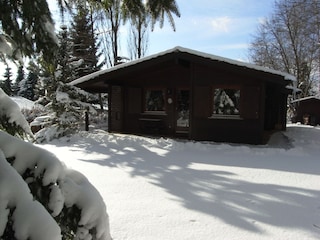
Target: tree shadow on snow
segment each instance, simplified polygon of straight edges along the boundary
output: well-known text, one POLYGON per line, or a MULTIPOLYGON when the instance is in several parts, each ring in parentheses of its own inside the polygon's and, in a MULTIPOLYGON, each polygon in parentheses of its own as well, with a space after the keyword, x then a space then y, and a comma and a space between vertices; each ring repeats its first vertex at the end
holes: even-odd
POLYGON ((305 156, 296 149, 289 150, 258 146, 254 147, 242 145, 232 146, 225 144, 203 144, 191 142, 179 142, 171 140, 136 137, 128 137, 109 134, 103 139, 92 140, 92 142, 79 141, 75 146, 83 151, 105 155, 105 159, 98 160, 90 159, 82 159, 82 161, 112 168, 122 166, 129 168, 132 177, 141 176, 146 178, 151 183, 165 190, 172 195, 174 200, 182 204, 185 208, 195 210, 220 219, 230 225, 249 231, 264 233, 257 223, 262 223, 272 226, 303 230, 314 234, 318 231, 313 225, 316 221, 314 212, 319 210, 320 191, 276 184, 269 184, 267 180, 256 179, 260 182, 252 180, 242 180, 247 178, 240 176, 230 168, 225 171, 217 169, 218 166, 249 168, 252 172, 256 169, 267 169, 297 173, 320 174, 319 166, 305 156), (303 164, 299 163, 303 156, 307 166, 303 167, 303 164), (318 205, 314 204, 318 200, 318 205))

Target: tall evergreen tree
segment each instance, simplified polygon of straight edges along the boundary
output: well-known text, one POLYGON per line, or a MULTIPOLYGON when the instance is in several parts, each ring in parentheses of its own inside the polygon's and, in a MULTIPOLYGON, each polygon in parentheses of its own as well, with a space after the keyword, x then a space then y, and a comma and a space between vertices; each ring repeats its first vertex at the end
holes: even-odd
POLYGON ((11 69, 8 65, 5 70, 5 72, 3 76, 4 76, 4 80, 2 82, 0 86, 4 91, 7 95, 11 96, 13 92, 12 89, 12 79, 11 81, 12 74, 11 69))
POLYGON ((74 59, 72 56, 72 48, 73 50, 72 44, 73 46, 67 26, 63 25, 58 35, 59 41, 59 47, 58 52, 56 58, 56 74, 55 72, 56 81, 60 81, 64 83, 67 83, 75 79, 75 67, 73 63, 74 59))
POLYGON ((23 81, 25 77, 24 67, 21 63, 21 66, 20 64, 17 71, 17 75, 15 81, 13 85, 13 93, 14 95, 18 95, 18 93, 20 90, 20 85, 22 81, 23 81))
POLYGON ((26 98, 33 101, 37 99, 38 98, 37 94, 37 90, 36 87, 38 83, 39 77, 39 75, 37 67, 33 61, 31 61, 29 62, 28 71, 29 71, 26 79, 20 82, 20 90, 18 93, 18 95, 26 98))
POLYGON ((85 6, 80 4, 77 8, 77 13, 74 15, 73 20, 71 27, 71 36, 72 47, 73 65, 75 68, 75 78, 77 78, 89 74, 98 70, 102 67, 98 64, 99 60, 98 48, 97 39, 94 32, 93 21, 92 15, 89 11, 85 6))
MULTIPOLYGON (((84 115, 84 112, 88 110, 95 111, 90 104, 86 103, 91 96, 91 95, 72 86, 68 85, 68 83, 78 77, 77 72, 80 68, 85 70, 90 64, 85 65, 81 63, 86 62, 81 58, 77 58, 73 56, 74 51, 72 39, 66 26, 62 26, 58 35, 59 41, 59 47, 54 63, 49 63, 43 60, 41 61, 42 71, 41 75, 46 87, 47 93, 45 97, 40 99, 39 102, 46 106, 47 115, 49 115, 51 119, 48 119, 49 125, 36 134, 36 139, 41 142, 49 139, 58 138, 72 133, 79 129, 84 115)), ((92 72, 92 67, 87 70, 92 72)), ((83 53, 85 58, 86 56, 85 51, 83 53)), ((89 74, 87 73, 83 71, 84 74, 89 74)))

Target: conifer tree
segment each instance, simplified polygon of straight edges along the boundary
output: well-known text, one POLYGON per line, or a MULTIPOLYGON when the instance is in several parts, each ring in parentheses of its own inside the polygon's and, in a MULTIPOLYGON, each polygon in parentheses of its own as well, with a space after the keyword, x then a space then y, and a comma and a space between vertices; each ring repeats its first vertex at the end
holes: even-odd
POLYGON ((24 67, 21 63, 21 66, 20 64, 17 71, 17 75, 15 81, 13 85, 13 93, 14 95, 18 95, 18 93, 20 89, 20 83, 24 80, 25 76, 24 67))
POLYGON ((75 79, 75 72, 74 59, 72 56, 72 42, 70 36, 70 34, 66 25, 62 25, 60 31, 58 35, 59 41, 59 47, 58 52, 56 58, 56 71, 55 75, 56 77, 56 81, 60 81, 64 83, 67 83, 75 79))
POLYGON ((98 65, 99 59, 97 39, 94 32, 93 21, 92 15, 86 7, 86 6, 81 4, 77 7, 77 11, 73 18, 73 21, 71 25, 71 36, 72 48, 73 64, 75 68, 75 78, 78 78, 99 70, 100 70, 101 66, 102 65, 98 65))
POLYGON ((11 57, 21 59, 21 53, 28 56, 31 56, 36 53, 43 54, 43 57, 48 61, 52 60, 57 47, 57 39, 54 30, 54 25, 48 5, 47 1, 39 0, 31 1, 23 0, 17 1, 9 0, 7 1, 0 1, 0 7, 1 11, 0 18, 0 35, 5 36, 7 41, 12 48, 12 51, 4 53, 11 57))
POLYGON ((2 88, 7 95, 11 96, 13 92, 12 89, 12 82, 11 78, 12 76, 11 69, 8 65, 5 70, 4 76, 3 74, 4 79, 1 83, 0 87, 2 88))
POLYGON ((42 72, 43 82, 45 82, 48 91, 46 97, 41 99, 39 102, 46 106, 47 115, 50 115, 50 125, 36 134, 36 139, 40 142, 49 140, 71 134, 80 128, 85 111, 89 110, 95 112, 88 100, 92 96, 84 91, 70 85, 68 83, 78 77, 76 71, 79 67, 78 61, 83 62, 83 59, 78 60, 72 55, 73 53, 72 48, 73 44, 71 41, 70 34, 66 26, 62 26, 58 35, 59 41, 59 49, 57 53, 55 61, 53 64, 42 60, 42 72))
POLYGON ((18 95, 26 98, 32 101, 37 100, 38 96, 37 95, 37 91, 36 87, 38 83, 39 79, 39 74, 37 68, 37 67, 33 61, 29 61, 28 72, 27 78, 20 82, 20 89, 18 93, 18 95))

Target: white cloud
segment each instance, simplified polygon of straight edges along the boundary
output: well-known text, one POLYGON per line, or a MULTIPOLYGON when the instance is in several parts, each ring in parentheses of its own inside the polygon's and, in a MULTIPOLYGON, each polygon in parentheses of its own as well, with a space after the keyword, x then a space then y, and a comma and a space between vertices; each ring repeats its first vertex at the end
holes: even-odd
POLYGON ((225 16, 221 17, 215 18, 210 21, 211 25, 211 26, 215 32, 219 32, 228 33, 230 31, 230 27, 232 23, 233 22, 231 18, 227 16, 225 16))

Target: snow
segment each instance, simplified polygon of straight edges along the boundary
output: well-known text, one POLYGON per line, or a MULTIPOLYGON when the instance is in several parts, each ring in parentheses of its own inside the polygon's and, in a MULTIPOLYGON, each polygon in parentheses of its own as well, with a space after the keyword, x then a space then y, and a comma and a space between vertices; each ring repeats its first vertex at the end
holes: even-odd
MULTIPOLYGON (((13 228, 16 239, 21 240, 29 239, 38 240, 45 238, 51 240, 61 239, 61 230, 57 223, 53 217, 59 215, 65 206, 69 207, 75 205, 81 210, 81 215, 77 230, 77 239, 86 239, 111 240, 109 226, 109 220, 104 201, 99 193, 92 185, 85 176, 75 170, 69 169, 52 153, 42 148, 36 147, 35 145, 10 135, 4 131, 0 131, 0 231, 0 237, 2 236, 9 220, 12 221, 13 228), (35 200, 26 182, 31 183, 36 179, 41 179, 42 186, 50 186, 51 190, 48 206, 52 212, 52 216, 41 203, 35 200), (28 169, 30 175, 24 180, 21 176, 25 175, 28 169), (9 218, 10 209, 13 216, 9 218)), ((26 130, 30 130, 29 126, 21 113, 18 105, 0 89, 0 117, 6 116, 9 122, 13 122, 26 130)))
MULTIPOLYGON (((160 239, 172 240, 179 239, 198 239, 202 240, 237 239, 253 240, 260 239, 286 239, 295 240, 308 239, 320 239, 320 191, 319 187, 320 173, 320 128, 301 125, 288 125, 287 131, 274 134, 268 145, 259 146, 177 140, 159 138, 159 139, 130 135, 108 133, 101 130, 95 130, 91 132, 82 132, 69 138, 63 138, 40 146, 54 153, 70 168, 81 172, 97 188, 108 207, 111 234, 114 240, 137 239, 141 240, 160 239)), ((76 175, 74 182, 78 182, 81 191, 82 184, 76 180, 76 175)), ((81 198, 85 203, 88 196, 81 198)))
POLYGON ((9 123, 14 124, 15 124, 22 127, 22 128, 28 135, 33 136, 29 125, 21 113, 21 111, 18 104, 11 99, 8 95, 4 93, 4 92, 0 87, 0 116, 5 116, 9 119, 9 123))
POLYGON ((168 54, 176 52, 182 52, 187 53, 216 61, 223 62, 238 66, 265 72, 281 76, 286 80, 294 82, 296 81, 296 77, 287 73, 260 66, 254 64, 243 62, 214 55, 201 52, 183 47, 177 46, 177 47, 155 54, 135 60, 126 63, 120 64, 110 68, 101 70, 82 77, 75 80, 70 83, 72 85, 77 85, 95 78, 106 73, 111 72, 134 65, 168 54))
MULTIPOLYGON (((34 102, 23 97, 17 96, 12 96, 11 99, 18 104, 19 108, 22 109, 26 109, 31 110, 35 107, 35 103, 34 102)), ((36 105, 37 107, 41 107, 40 105, 36 105)))
MULTIPOLYGON (((60 229, 54 220, 39 202, 33 200, 33 198, 27 185, 20 176, 28 169, 34 169, 35 177, 39 177, 43 174, 42 183, 44 187, 53 182, 54 190, 50 194, 51 198, 49 204, 54 216, 60 213, 64 204, 68 207, 74 205, 78 206, 81 210, 81 216, 78 231, 84 231, 82 239, 89 239, 90 235, 89 230, 96 225, 97 233, 97 239, 109 240, 109 220, 104 203, 98 191, 92 185, 85 176, 74 170, 66 168, 64 164, 59 161, 54 154, 49 152, 42 148, 39 148, 30 143, 22 141, 4 132, 0 131, 0 177, 0 186, 1 190, 0 195, 0 202, 7 202, 6 206, 1 206, 0 213, 9 207, 15 208, 13 215, 15 232, 18 239, 43 239, 43 236, 47 236, 47 239, 61 239, 60 234, 60 229), (6 158, 15 157, 12 166, 8 163, 6 158), (58 190, 56 183, 60 183, 58 190), (39 228, 40 222, 43 227, 39 228)), ((3 229, 6 221, 5 217, 1 215, 0 222, 3 229)), ((0 227, 0 233, 3 231, 0 227)))
MULTIPOLYGON (((97 239, 110 239, 109 230, 114 240, 187 239, 238 239, 242 240, 269 239, 311 240, 320 238, 320 192, 319 188, 320 162, 319 157, 320 127, 290 124, 286 131, 274 134, 267 145, 255 146, 251 145, 188 141, 110 133, 100 130, 79 133, 70 137, 65 137, 37 147, 0 131, 0 235, 4 230, 9 214, 8 208, 16 207, 12 215, 17 238, 22 239, 60 239, 60 229, 52 218, 61 212, 64 204, 71 205, 75 204, 82 209, 80 225, 77 232, 85 239, 90 239, 89 232, 90 226, 97 226, 97 239), (49 207, 52 211, 51 215, 33 198, 26 184, 18 173, 36 165, 35 175, 43 174, 43 185, 53 182, 60 182, 51 186, 49 207), (13 164, 14 168, 5 159, 15 156, 13 164)), ((0 110, 7 104, 17 107, 4 97, 0 103, 0 110)), ((15 119, 20 115, 16 112, 15 119)))
MULTIPOLYGON (((0 149, 0 162, 1 166, 0 171, 0 201, 2 204, 0 212, 7 210, 5 218, 1 213, 0 228, 0 236, 3 232, 6 224, 6 219, 8 215, 8 207, 14 207, 15 209, 13 213, 15 235, 17 239, 26 239, 29 237, 32 239, 42 239, 44 235, 49 239, 55 240, 56 239, 61 239, 60 229, 56 223, 42 205, 38 202, 33 200, 33 198, 27 185, 20 176, 10 165, 7 161, 3 152, 0 149), (42 228, 39 228, 40 224, 42 228)), ((3 143, 5 134, 3 136, 1 131, 0 142, 3 143)))
POLYGON ((1 33, 0 34, 0 53, 1 53, 8 56, 8 57, 12 57, 16 58, 19 62, 23 62, 22 59, 21 53, 20 51, 16 51, 17 49, 17 47, 15 43, 12 38, 8 35, 1 33))

